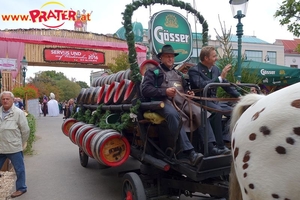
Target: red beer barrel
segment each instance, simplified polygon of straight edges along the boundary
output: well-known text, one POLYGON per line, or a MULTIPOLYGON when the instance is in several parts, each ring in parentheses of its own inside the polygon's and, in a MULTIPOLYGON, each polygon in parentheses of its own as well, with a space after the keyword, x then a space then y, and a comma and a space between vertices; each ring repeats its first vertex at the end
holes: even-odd
POLYGON ((82 147, 82 143, 84 135, 90 130, 95 127, 93 124, 84 124, 84 125, 80 127, 77 131, 75 135, 75 142, 81 149, 82 147))
POLYGON ((121 135, 120 133, 115 130, 111 129, 106 129, 101 131, 93 137, 91 145, 93 155, 96 160, 100 163, 107 166, 114 167, 122 165, 128 158, 130 153, 130 147, 129 143, 126 138, 121 135))
POLYGON ((101 87, 99 94, 97 98, 97 104, 101 104, 104 103, 104 99, 107 91, 109 87, 109 85, 105 84, 105 85, 101 87))
POLYGON ((70 127, 77 122, 77 120, 73 118, 69 118, 65 120, 64 121, 62 125, 62 131, 64 134, 64 135, 68 136, 70 127))
POLYGON ((130 82, 131 81, 127 79, 123 79, 118 86, 115 93, 114 98, 113 100, 114 104, 119 104, 123 102, 125 93, 130 82))
POLYGON ((148 69, 153 68, 160 65, 159 64, 157 61, 153 60, 145 60, 140 66, 140 72, 143 77, 145 73, 148 69))
POLYGON ((96 128, 93 128, 86 133, 83 138, 82 147, 83 150, 89 157, 94 158, 92 152, 91 145, 91 141, 95 134, 101 131, 101 129, 94 127, 96 128))
POLYGON ((137 94, 137 90, 134 82, 132 81, 131 80, 128 86, 124 96, 124 100, 123 103, 131 103, 131 101, 137 94))
POLYGON ((105 96, 104 100, 104 104, 109 105, 113 103, 114 96, 116 91, 119 84, 119 82, 112 82, 108 88, 106 93, 105 96))
POLYGON ((70 127, 68 137, 69 135, 70 140, 75 144, 76 144, 75 141, 75 137, 77 130, 82 126, 86 124, 83 122, 78 122, 76 123, 75 123, 70 127))

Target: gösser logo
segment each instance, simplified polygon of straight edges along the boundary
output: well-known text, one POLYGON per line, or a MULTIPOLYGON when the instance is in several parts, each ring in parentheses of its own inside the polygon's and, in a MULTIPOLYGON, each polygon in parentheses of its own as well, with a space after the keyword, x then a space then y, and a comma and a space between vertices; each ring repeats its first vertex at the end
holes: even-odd
MULTIPOLYGON (((76 11, 70 10, 61 10, 57 9, 46 11, 42 10, 44 7, 49 5, 52 4, 58 5, 65 8, 65 7, 62 3, 53 1, 43 4, 40 9, 41 10, 38 10, 37 9, 29 11, 29 14, 31 18, 31 21, 35 23, 36 22, 47 22, 52 19, 58 21, 75 21, 77 18, 76 13, 77 15, 76 11)), ((41 23, 45 26, 49 28, 57 28, 62 26, 66 22, 63 22, 57 25, 48 25, 45 23, 41 23)), ((81 17, 80 20, 84 21, 90 21, 89 17, 91 16, 88 13, 87 15, 81 16, 81 17), (82 17, 85 19, 81 19, 82 17)))
POLYGON ((184 62, 189 59, 192 53, 192 32, 189 24, 186 18, 181 15, 181 14, 171 10, 163 10, 153 15, 150 21, 150 28, 152 49, 156 55, 161 49, 163 45, 168 44, 172 45, 176 53, 179 53, 179 55, 175 57, 174 63, 176 64, 184 62))
POLYGON ((260 72, 262 75, 268 75, 269 74, 274 75, 275 73, 275 71, 268 71, 264 69, 261 69, 260 72))

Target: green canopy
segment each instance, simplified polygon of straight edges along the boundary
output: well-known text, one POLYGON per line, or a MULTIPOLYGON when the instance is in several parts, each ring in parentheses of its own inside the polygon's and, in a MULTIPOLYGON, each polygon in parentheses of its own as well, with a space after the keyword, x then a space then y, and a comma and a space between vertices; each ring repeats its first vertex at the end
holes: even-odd
POLYGON ((257 76, 261 78, 262 80, 262 84, 267 85, 286 85, 293 84, 299 82, 300 82, 300 69, 296 68, 294 68, 278 65, 273 64, 254 61, 248 60, 246 60, 242 62, 242 70, 248 70, 257 74, 257 76))

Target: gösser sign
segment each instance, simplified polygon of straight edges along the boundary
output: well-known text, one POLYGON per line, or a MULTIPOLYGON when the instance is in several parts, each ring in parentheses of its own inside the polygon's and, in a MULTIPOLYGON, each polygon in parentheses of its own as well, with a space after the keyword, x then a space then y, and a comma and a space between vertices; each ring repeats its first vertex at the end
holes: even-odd
POLYGON ((150 23, 151 31, 150 29, 152 47, 155 54, 161 51, 163 45, 168 44, 172 45, 176 53, 180 53, 175 59, 175 64, 184 62, 189 59, 192 53, 192 34, 191 30, 190 25, 185 17, 184 17, 179 13, 169 10, 165 10, 157 13, 152 16, 150 23))

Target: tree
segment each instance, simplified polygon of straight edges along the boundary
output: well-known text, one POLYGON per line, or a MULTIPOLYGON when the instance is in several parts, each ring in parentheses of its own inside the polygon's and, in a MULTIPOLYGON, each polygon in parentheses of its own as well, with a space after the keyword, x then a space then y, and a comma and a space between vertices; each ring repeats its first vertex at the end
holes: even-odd
POLYGON ((89 87, 87 83, 82 81, 76 81, 77 84, 82 88, 88 88, 89 87))
POLYGON ((79 84, 76 83, 69 80, 62 80, 64 79, 57 81, 57 85, 58 85, 61 91, 61 95, 62 95, 60 99, 61 101, 64 100, 68 100, 72 98, 76 98, 80 92, 81 88, 79 84))
POLYGON ((288 31, 292 33, 297 37, 299 37, 300 35, 300 26, 299 22, 300 18, 300 1, 298 0, 285 0, 279 8, 275 13, 274 16, 275 18, 279 17, 281 18, 279 21, 281 26, 282 25, 287 25, 288 31))
POLYGON ((117 56, 118 57, 116 57, 112 59, 116 62, 114 63, 116 64, 110 63, 107 64, 112 73, 116 73, 122 70, 125 70, 130 68, 130 65, 128 59, 128 54, 126 53, 122 53, 117 56))
POLYGON ((60 72, 50 71, 42 71, 44 72, 40 72, 36 73, 34 78, 30 77, 29 79, 29 83, 33 84, 37 89, 38 87, 39 94, 39 98, 42 98, 43 94, 49 96, 51 92, 55 94, 55 96, 56 100, 61 101, 76 97, 79 93, 81 89, 80 85, 78 83, 70 81, 64 74, 60 72))
POLYGON ((19 87, 15 87, 12 91, 12 93, 13 93, 15 97, 20 97, 21 99, 25 99, 27 97, 29 99, 34 99, 38 97, 38 90, 34 85, 28 84, 24 87, 23 86, 19 87))
MULTIPOLYGON (((232 69, 228 72, 227 79, 228 81, 232 83, 236 83, 235 72, 237 69, 237 60, 235 56, 234 54, 233 56, 232 45, 230 40, 231 36, 231 28, 227 31, 225 23, 225 21, 223 26, 222 24, 219 17, 219 21, 221 28, 222 33, 221 35, 215 30, 215 31, 217 35, 217 40, 221 43, 223 52, 222 56, 219 55, 218 65, 221 69, 222 70, 227 64, 231 63, 232 65, 232 69)), ((261 83, 261 80, 257 77, 255 73, 248 70, 242 69, 242 78, 241 82, 244 83, 252 83, 257 84, 261 83)), ((220 97, 229 97, 229 96, 222 88, 218 87, 217 96, 220 97)), ((242 63, 244 59, 245 58, 242 58, 242 63)))

